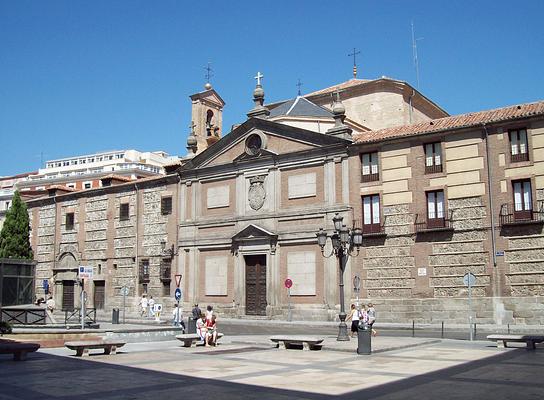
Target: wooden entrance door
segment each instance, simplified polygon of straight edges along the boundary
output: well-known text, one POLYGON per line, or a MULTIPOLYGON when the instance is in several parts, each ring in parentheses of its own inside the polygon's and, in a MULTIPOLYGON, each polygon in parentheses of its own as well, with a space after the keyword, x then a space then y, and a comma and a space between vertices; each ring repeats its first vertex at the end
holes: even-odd
POLYGON ((74 294, 75 292, 74 281, 70 280, 64 280, 62 285, 63 289, 62 304, 62 310, 73 310, 74 308, 74 294))
POLYGON ((94 281, 94 296, 93 303, 95 308, 98 309, 104 309, 105 301, 105 281, 94 281))
POLYGON ((255 255, 251 256, 245 256, 246 268, 246 315, 266 315, 266 308, 267 304, 266 297, 266 255, 255 255))

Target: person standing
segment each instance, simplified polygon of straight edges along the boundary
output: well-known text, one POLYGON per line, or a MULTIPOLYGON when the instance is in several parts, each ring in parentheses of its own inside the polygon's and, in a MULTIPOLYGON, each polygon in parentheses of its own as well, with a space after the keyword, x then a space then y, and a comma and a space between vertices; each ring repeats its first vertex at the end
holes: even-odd
POLYGON ((147 295, 144 293, 141 298, 139 303, 141 308, 141 317, 144 317, 148 312, 148 302, 147 295))
POLYGON ((213 307, 210 305, 208 305, 206 311, 206 319, 207 321, 211 321, 213 316, 213 307))
POLYGON ((368 306, 367 315, 368 313, 368 324, 371 330, 372 336, 376 336, 377 335, 377 331, 374 329, 373 328, 373 324, 375 323, 376 317, 376 311, 372 303, 369 303, 368 306))
POLYGON ((197 303, 195 303, 193 308, 192 311, 192 317, 194 321, 197 321, 200 317, 202 313, 200 308, 199 307, 197 303))
POLYGON ((173 314, 173 325, 176 327, 182 326, 183 332, 184 334, 186 329, 183 319, 183 315, 181 307, 178 306, 178 304, 175 304, 174 307, 172 314, 173 314))
POLYGON ((155 301, 151 295, 148 302, 149 311, 149 315, 150 317, 154 317, 155 314, 154 309, 155 301))

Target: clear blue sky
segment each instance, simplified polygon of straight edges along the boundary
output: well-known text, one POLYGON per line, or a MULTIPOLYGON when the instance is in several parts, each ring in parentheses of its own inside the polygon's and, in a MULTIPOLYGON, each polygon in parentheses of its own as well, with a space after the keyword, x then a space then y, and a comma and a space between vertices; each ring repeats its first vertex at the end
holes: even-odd
POLYGON ((514 2, 494 0, 440 1, 368 1, 200 1, 196 2, 135 0, 81 1, 0 0, 0 132, 1 142, 0 175, 9 175, 38 169, 42 151, 44 160, 116 149, 164 150, 172 154, 186 154, 185 143, 190 121, 190 94, 203 90, 205 64, 211 60, 215 74, 211 82, 227 103, 224 113, 224 134, 232 124, 245 120, 245 114, 252 106, 253 78, 258 70, 263 72, 266 102, 295 97, 297 78, 303 81, 303 92, 310 92, 351 78, 352 61, 347 55, 354 46, 362 51, 358 61, 360 78, 376 78, 384 75, 415 84, 415 71, 413 67, 410 22, 414 20, 419 51, 421 91, 452 114, 474 111, 544 99, 544 31, 542 24, 544 0, 514 2))

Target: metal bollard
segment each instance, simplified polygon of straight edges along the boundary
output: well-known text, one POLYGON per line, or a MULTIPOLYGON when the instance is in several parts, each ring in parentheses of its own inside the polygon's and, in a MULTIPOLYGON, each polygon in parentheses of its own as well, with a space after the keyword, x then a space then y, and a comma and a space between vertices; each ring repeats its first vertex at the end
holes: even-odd
POLYGON ((442 321, 441 326, 441 338, 444 339, 444 321, 442 321))
POLYGON ((412 337, 415 337, 415 322, 413 319, 412 324, 412 337))

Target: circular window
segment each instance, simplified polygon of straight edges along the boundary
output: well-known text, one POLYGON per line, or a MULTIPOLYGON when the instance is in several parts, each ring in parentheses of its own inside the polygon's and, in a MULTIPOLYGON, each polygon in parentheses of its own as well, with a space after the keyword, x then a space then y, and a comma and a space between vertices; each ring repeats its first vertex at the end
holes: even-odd
POLYGON ((246 141, 246 153, 250 155, 255 155, 259 154, 263 146, 262 140, 259 134, 253 134, 247 138, 246 141))

